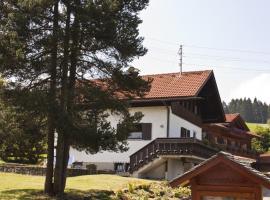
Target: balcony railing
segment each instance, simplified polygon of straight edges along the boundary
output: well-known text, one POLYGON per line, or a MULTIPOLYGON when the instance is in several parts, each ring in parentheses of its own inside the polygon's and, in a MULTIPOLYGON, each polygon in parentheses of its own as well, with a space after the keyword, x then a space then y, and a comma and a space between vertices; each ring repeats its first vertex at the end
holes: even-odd
POLYGON ((200 140, 193 138, 157 138, 130 156, 130 171, 131 173, 135 171, 159 157, 162 156, 191 156, 199 157, 205 159, 206 159, 214 155, 220 151, 224 151, 240 156, 252 158, 256 158, 257 154, 250 150, 227 146, 218 145, 212 146, 203 142, 200 140))
POLYGON ((130 171, 131 173, 137 170, 143 166, 151 162, 160 156, 194 156, 206 159, 212 156, 218 152, 218 150, 211 147, 202 143, 201 141, 194 138, 157 138, 141 149, 130 156, 130 171))

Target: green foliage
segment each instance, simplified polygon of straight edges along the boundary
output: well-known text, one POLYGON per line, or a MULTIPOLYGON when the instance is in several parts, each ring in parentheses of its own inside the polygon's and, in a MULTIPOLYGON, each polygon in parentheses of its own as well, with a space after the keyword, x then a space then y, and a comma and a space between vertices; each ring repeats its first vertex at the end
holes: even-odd
POLYGON ((171 188, 168 184, 164 182, 159 182, 161 183, 140 184, 138 185, 129 183, 128 188, 128 189, 119 190, 116 194, 114 199, 117 200, 121 199, 124 200, 128 199, 131 200, 146 200, 150 199, 157 200, 170 200, 183 199, 191 196, 191 192, 189 188, 183 187, 175 188, 171 188))
POLYGON ((251 144, 252 150, 257 151, 255 152, 261 153, 265 152, 265 150, 262 146, 262 142, 258 139, 257 138, 253 138, 251 142, 251 144))
POLYGON ((270 105, 267 105, 267 104, 260 101, 256 98, 252 101, 250 98, 246 98, 242 99, 233 99, 229 102, 228 106, 224 101, 223 105, 225 113, 240 113, 243 118, 248 122, 257 123, 266 123, 269 118, 270 120, 270 105))
POLYGON ((2 103, 0 106, 1 113, 0 118, 0 158, 5 161, 8 162, 26 163, 35 164, 43 158, 43 155, 46 151, 46 147, 45 142, 46 135, 44 131, 44 121, 38 117, 33 116, 32 114, 25 111, 22 111, 15 108, 6 104, 2 103))
MULTIPOLYGON (((63 192, 67 159, 68 150, 71 145, 80 150, 85 150, 89 153, 95 153, 103 150, 120 151, 127 150, 126 140, 132 124, 138 122, 142 116, 138 112, 133 115, 128 113, 128 99, 143 95, 149 88, 150 80, 143 80, 139 75, 138 70, 128 65, 136 58, 145 55, 147 51, 142 44, 143 38, 139 36, 138 26, 142 23, 138 13, 147 7, 149 0, 126 0, 122 1, 108 0, 85 1, 81 0, 62 1, 58 0, 19 0, 15 1, 3 0, 0 5, 0 73, 7 81, 8 88, 18 94, 24 93, 29 94, 41 94, 36 97, 43 97, 40 102, 35 100, 35 104, 29 104, 31 95, 26 95, 20 101, 32 112, 36 110, 47 116, 51 132, 55 129, 58 133, 57 142, 57 151, 54 186, 57 194, 63 192), (108 110, 121 116, 119 123, 122 128, 117 130, 111 126, 108 120, 108 110)), ((52 141, 51 137, 47 137, 52 141)))
POLYGON ((266 152, 270 150, 270 127, 265 127, 257 126, 255 130, 255 132, 261 137, 260 139, 254 138, 252 141, 252 149, 260 153, 266 152))
POLYGON ((137 69, 129 66, 130 62, 139 56, 143 56, 147 51, 142 45, 143 38, 139 36, 138 25, 142 22, 137 14, 148 5, 148 0, 139 0, 117 1, 112 0, 100 1, 83 1, 79 0, 65 1, 59 1, 59 13, 57 34, 58 38, 57 62, 59 66, 55 66, 56 74, 56 87, 62 89, 52 104, 48 99, 48 87, 51 77, 50 69, 51 55, 54 45, 53 21, 54 15, 52 11, 55 1, 37 0, 27 0, 11 1, 5 0, 0 2, 0 72, 4 78, 15 77, 15 79, 9 79, 8 86, 17 93, 30 93, 34 91, 43 95, 36 95, 42 99, 30 105, 24 102, 30 102, 31 95, 25 96, 19 100, 33 110, 41 110, 43 114, 53 110, 55 114, 55 124, 57 131, 70 136, 73 146, 79 149, 84 149, 91 153, 95 153, 101 150, 126 150, 127 129, 122 131, 118 131, 112 128, 107 120, 107 115, 103 113, 108 110, 122 114, 119 124, 126 123, 125 128, 132 120, 135 124, 139 119, 138 114, 134 116, 128 114, 128 103, 120 99, 143 95, 149 88, 149 80, 142 80, 137 69), (75 18, 68 22, 69 17, 75 18))
POLYGON ((130 183, 128 185, 128 189, 129 193, 133 193, 134 191, 134 184, 130 183))

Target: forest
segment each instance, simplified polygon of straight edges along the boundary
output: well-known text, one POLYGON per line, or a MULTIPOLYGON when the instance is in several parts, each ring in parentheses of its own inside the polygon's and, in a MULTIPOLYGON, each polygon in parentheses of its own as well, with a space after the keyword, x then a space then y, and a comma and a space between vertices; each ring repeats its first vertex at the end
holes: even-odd
POLYGON ((269 122, 270 116, 270 105, 255 98, 252 100, 249 98, 243 98, 238 99, 232 99, 229 103, 223 102, 223 105, 225 113, 240 113, 243 118, 244 118, 246 122, 255 123, 261 123, 265 124, 265 123, 269 122))

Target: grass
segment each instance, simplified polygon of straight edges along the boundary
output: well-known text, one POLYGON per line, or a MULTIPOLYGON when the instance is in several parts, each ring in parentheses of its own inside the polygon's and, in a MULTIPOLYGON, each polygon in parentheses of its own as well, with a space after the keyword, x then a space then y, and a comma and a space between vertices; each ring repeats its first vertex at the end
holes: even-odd
POLYGON ((267 127, 268 125, 269 124, 265 124, 251 123, 246 123, 250 130, 254 132, 255 132, 257 126, 258 128, 258 126, 267 127))
POLYGON ((0 159, 0 164, 4 164, 5 162, 1 160, 0 159))
MULTIPOLYGON (((128 183, 141 184, 149 183, 154 181, 123 177, 113 175, 92 175, 88 176, 71 177, 67 179, 67 185, 66 189, 67 195, 66 199, 78 200, 81 199, 89 199, 109 200, 112 193, 124 188, 127 187, 128 183)), ((53 200, 53 198, 48 197, 42 194, 42 192, 44 181, 44 177, 23 175, 8 173, 0 173, 0 199, 3 200, 53 200)))

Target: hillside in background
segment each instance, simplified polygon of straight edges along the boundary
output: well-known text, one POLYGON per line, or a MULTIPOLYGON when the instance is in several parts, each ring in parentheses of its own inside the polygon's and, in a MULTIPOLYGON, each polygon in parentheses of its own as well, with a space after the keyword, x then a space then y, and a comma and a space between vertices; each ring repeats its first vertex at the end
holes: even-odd
POLYGON ((243 118, 244 118, 246 122, 264 124, 268 123, 267 122, 270 118, 270 105, 267 104, 255 98, 253 101, 249 98, 243 98, 245 99, 240 98, 242 99, 233 99, 227 104, 223 101, 223 105, 225 113, 240 113, 243 118))
POLYGON ((268 124, 264 124, 252 123, 246 123, 248 127, 250 130, 250 131, 255 132, 256 132, 257 128, 260 127, 266 128, 270 126, 268 124))

